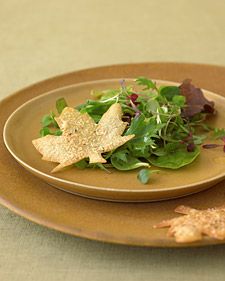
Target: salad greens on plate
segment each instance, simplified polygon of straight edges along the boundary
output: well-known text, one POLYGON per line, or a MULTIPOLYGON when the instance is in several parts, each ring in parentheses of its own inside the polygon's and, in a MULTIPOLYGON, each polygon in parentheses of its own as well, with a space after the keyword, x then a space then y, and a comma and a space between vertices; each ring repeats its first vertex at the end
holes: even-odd
MULTIPOLYGON (((107 163, 89 163, 89 159, 86 158, 74 164, 77 168, 99 168, 109 172, 111 167, 121 171, 127 171, 135 169, 139 169, 137 177, 143 184, 148 183, 152 173, 158 172, 157 168, 166 168, 175 170, 192 163, 199 155, 201 150, 200 146, 209 135, 215 139, 221 139, 224 143, 219 144, 211 143, 202 145, 206 149, 213 148, 221 146, 225 152, 225 129, 211 128, 207 123, 207 119, 211 115, 216 114, 213 102, 206 99, 200 89, 191 84, 191 80, 187 79, 179 86, 162 86, 158 87, 155 82, 144 77, 138 77, 135 81, 135 85, 127 85, 123 79, 117 89, 95 90, 91 92, 92 99, 87 100, 84 104, 79 105, 75 107, 81 114, 86 113, 97 123, 113 104, 119 103, 122 109, 122 120, 127 123, 123 136, 135 135, 134 137, 119 147, 108 152, 101 154, 107 163), (149 168, 154 165, 154 169, 149 168)), ((42 127, 40 134, 42 137, 48 135, 60 136, 62 133, 55 119, 56 115, 53 111, 49 114, 44 116, 41 121, 42 127)), ((56 107, 58 114, 61 114, 64 108, 68 106, 65 98, 61 98, 56 101, 56 107)))

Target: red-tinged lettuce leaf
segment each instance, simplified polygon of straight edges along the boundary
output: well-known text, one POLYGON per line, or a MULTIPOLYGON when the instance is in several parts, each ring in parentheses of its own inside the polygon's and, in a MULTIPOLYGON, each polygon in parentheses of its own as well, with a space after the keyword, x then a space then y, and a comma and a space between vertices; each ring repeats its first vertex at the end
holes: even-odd
POLYGON ((185 117, 191 117, 198 113, 214 113, 214 102, 210 101, 205 98, 203 93, 201 89, 200 88, 196 88, 195 86, 191 84, 191 79, 187 79, 183 81, 183 82, 179 87, 181 95, 185 96, 186 100, 186 107, 184 107, 182 111, 182 115, 185 117))

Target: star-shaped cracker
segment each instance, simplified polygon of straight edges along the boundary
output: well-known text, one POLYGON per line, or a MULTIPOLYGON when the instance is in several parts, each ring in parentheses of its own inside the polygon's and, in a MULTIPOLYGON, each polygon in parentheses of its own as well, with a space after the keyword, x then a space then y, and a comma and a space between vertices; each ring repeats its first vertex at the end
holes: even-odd
POLYGON ((169 227, 168 235, 175 237, 176 242, 181 243, 185 243, 197 241, 202 240, 204 234, 205 235, 217 239, 221 240, 225 239, 225 204, 224 206, 203 210, 199 210, 195 209, 185 206, 180 206, 175 209, 175 212, 180 213, 186 216, 177 217, 169 220, 165 220, 158 224, 154 226, 156 228, 169 227))
POLYGON ((122 145, 134 137, 135 135, 121 136, 127 125, 127 123, 122 121, 122 111, 120 103, 114 103, 102 117, 97 125, 92 118, 86 113, 81 113, 77 110, 70 107, 66 107, 58 118, 55 118, 62 132, 61 136, 48 135, 44 137, 33 140, 32 142, 35 147, 43 156, 43 160, 55 162, 60 164, 51 171, 56 172, 67 166, 89 157, 89 163, 105 163, 106 161, 100 154, 113 150, 122 145))

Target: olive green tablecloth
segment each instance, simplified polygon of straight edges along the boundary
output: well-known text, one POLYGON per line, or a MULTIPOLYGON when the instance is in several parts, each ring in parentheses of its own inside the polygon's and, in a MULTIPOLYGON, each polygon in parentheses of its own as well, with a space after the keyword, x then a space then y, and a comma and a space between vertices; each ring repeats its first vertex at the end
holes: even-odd
MULTIPOLYGON (((127 0, 114 1, 100 0, 58 0, 52 1, 0 0, 0 97, 3 98, 18 89, 42 79, 62 73, 84 68, 108 64, 150 61, 172 61, 219 64, 225 65, 225 15, 225 0, 143 0, 139 1, 127 0)), ((69 236, 53 231, 29 222, 15 215, 4 207, 0 207, 0 280, 39 280, 43 281, 56 280, 163 280, 225 280, 225 246, 188 249, 158 249, 131 247, 99 243, 69 236)), ((1 181, 0 186, 5 183, 1 181)))

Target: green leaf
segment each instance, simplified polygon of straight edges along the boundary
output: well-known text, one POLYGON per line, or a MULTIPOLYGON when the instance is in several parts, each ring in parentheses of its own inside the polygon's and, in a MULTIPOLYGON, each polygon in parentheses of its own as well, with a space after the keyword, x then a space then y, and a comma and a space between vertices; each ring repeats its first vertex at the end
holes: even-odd
POLYGON ((52 134, 56 135, 54 136, 58 136, 62 135, 62 131, 59 129, 57 130, 55 130, 52 134))
POLYGON ((135 136, 138 136, 143 135, 143 130, 145 127, 145 117, 142 113, 139 117, 134 117, 131 122, 129 129, 126 131, 125 135, 135 134, 135 136))
POLYGON ((84 169, 88 167, 89 165, 88 161, 86 159, 82 159, 84 160, 81 160, 78 162, 74 164, 73 165, 78 168, 80 169, 84 169))
MULTIPOLYGON (((135 144, 127 143, 127 147, 129 148, 130 153, 132 153, 132 156, 139 158, 147 158, 145 159, 149 158, 151 153, 150 152, 150 146, 149 148, 150 144, 148 142, 147 146, 145 143, 141 143, 140 141, 140 143, 136 142, 135 144)), ((153 145, 155 144, 153 140, 151 144, 153 145)))
POLYGON ((195 151, 191 152, 187 152, 186 146, 182 147, 184 148, 180 148, 175 151, 158 157, 154 156, 152 156, 149 158, 149 162, 153 165, 159 167, 173 169, 177 169, 182 167, 191 163, 197 158, 200 153, 200 148, 198 147, 195 148, 195 151))
POLYGON ((41 122, 43 127, 46 127, 52 124, 53 122, 52 116, 48 115, 44 115, 42 118, 41 122))
POLYGON ((90 115, 95 122, 96 123, 98 123, 100 120, 102 116, 103 115, 99 115, 91 114, 90 115))
POLYGON ((40 136, 43 137, 50 134, 50 131, 48 127, 43 127, 40 131, 40 136))
POLYGON ((168 153, 165 149, 164 147, 157 147, 156 149, 152 150, 152 154, 158 156, 163 156, 167 154, 168 153))
POLYGON ((91 93, 92 96, 96 98, 102 100, 100 101, 104 101, 106 100, 114 97, 119 94, 120 91, 117 89, 107 89, 109 90, 99 91, 98 90, 96 91, 93 90, 91 93))
POLYGON ((56 103, 56 108, 59 114, 61 114, 61 112, 62 112, 64 108, 68 106, 66 100, 63 98, 61 98, 57 100, 56 103))
POLYGON ((52 119, 52 124, 55 128, 59 128, 59 127, 56 121, 55 120, 55 116, 56 116, 54 112, 52 111, 50 112, 50 116, 52 119))
POLYGON ((96 99, 100 99, 103 95, 104 94, 103 91, 96 90, 92 90, 90 94, 92 95, 90 96, 92 96, 96 99))
POLYGON ((150 170, 148 169, 141 169, 139 172, 137 177, 140 182, 144 184, 147 184, 149 180, 150 176, 150 170))
POLYGON ((194 135, 193 137, 193 141, 195 145, 201 145, 203 142, 207 137, 206 135, 194 135))
POLYGON ((100 118, 101 118, 103 114, 107 111, 112 104, 115 103, 115 99, 113 102, 113 100, 106 103, 102 103, 102 102, 98 100, 96 101, 92 100, 88 100, 86 103, 79 107, 76 108, 82 113, 88 113, 94 120, 98 120, 100 116, 100 118))
POLYGON ((225 137, 225 129, 223 128, 215 128, 213 134, 213 138, 216 139, 220 139, 225 137))
POLYGON ((179 148, 180 144, 177 142, 171 142, 167 143, 164 147, 164 149, 166 153, 170 153, 174 152, 179 148))
POLYGON ((160 106, 157 100, 153 99, 149 99, 146 104, 146 109, 149 113, 156 114, 157 110, 159 110, 160 106))
POLYGON ((137 157, 141 157, 148 158, 150 153, 150 147, 155 148, 156 147, 155 142, 159 137, 159 131, 166 125, 164 124, 157 124, 155 117, 152 117, 148 119, 145 118, 143 114, 138 117, 136 117, 132 119, 130 127, 126 132, 125 135, 134 134, 135 134, 135 137, 131 140, 129 141, 127 145, 129 149, 133 156, 137 157))
POLYGON ((108 173, 112 173, 103 165, 105 164, 99 163, 95 163, 94 165, 98 168, 108 173))
POLYGON ((175 86, 164 86, 166 87, 161 87, 160 90, 160 95, 164 96, 168 101, 172 101, 173 97, 177 95, 180 95, 180 91, 179 87, 175 86))
POLYGON ((143 137, 148 137, 155 136, 160 129, 166 125, 167 124, 157 124, 155 116, 147 119, 142 113, 139 117, 134 117, 131 122, 129 129, 126 131, 125 135, 135 134, 135 138, 131 140, 131 142, 138 138, 143 137))
POLYGON ((174 95, 176 96, 173 96, 172 100, 173 104, 174 104, 180 107, 184 107, 186 100, 187 99, 183 96, 179 95, 174 95))
POLYGON ((123 159, 121 159, 121 155, 118 157, 117 153, 112 154, 111 158, 111 162, 113 166, 114 167, 118 170, 131 170, 136 169, 140 167, 150 167, 150 165, 148 163, 140 161, 138 158, 131 156, 131 155, 124 152, 126 155, 126 161, 123 161, 123 159))
POLYGON ((55 130, 51 130, 47 127, 43 127, 40 131, 40 136, 43 137, 47 135, 53 135, 58 136, 62 135, 62 131, 59 129, 55 130))
POLYGON ((44 115, 41 120, 41 123, 43 127, 47 127, 52 126, 56 128, 59 128, 57 123, 54 118, 55 118, 55 116, 54 112, 52 112, 48 115, 44 115))
POLYGON ((115 152, 113 157, 115 158, 116 156, 117 160, 118 160, 122 162, 126 163, 128 162, 127 155, 129 153, 127 149, 123 150, 124 149, 120 150, 120 149, 115 152))
POLYGON ((151 80, 147 78, 143 77, 139 77, 135 80, 138 85, 145 86, 144 90, 152 89, 156 89, 156 84, 151 80))
POLYGON ((153 170, 145 169, 141 169, 138 174, 137 177, 140 182, 144 184, 147 184, 149 182, 150 176, 153 173, 159 172, 159 170, 153 170))

